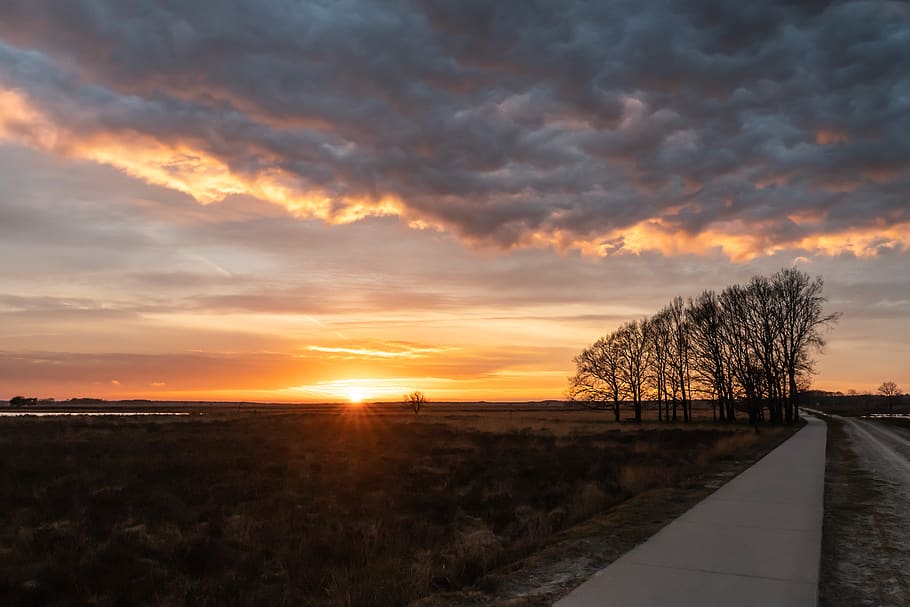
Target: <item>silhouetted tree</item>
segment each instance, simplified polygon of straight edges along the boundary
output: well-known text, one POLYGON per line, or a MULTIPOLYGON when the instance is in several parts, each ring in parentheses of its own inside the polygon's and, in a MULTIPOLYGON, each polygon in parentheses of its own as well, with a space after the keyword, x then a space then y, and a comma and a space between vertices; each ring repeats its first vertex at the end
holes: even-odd
POLYGON ((811 280, 808 274, 794 268, 780 270, 772 278, 779 318, 781 363, 785 372, 788 390, 787 422, 799 419, 797 396, 799 391, 798 382, 800 374, 811 373, 813 362, 809 354, 810 350, 820 351, 826 343, 820 329, 830 326, 840 318, 840 314, 836 313, 824 315, 823 308, 826 299, 822 296, 823 282, 821 276, 811 280))
POLYGON ((716 292, 706 291, 695 299, 688 302, 687 314, 691 321, 690 333, 692 365, 703 391, 711 395, 714 406, 714 420, 726 421, 725 406, 728 390, 729 379, 727 369, 728 363, 724 347, 724 312, 716 292))
POLYGON ((650 328, 647 320, 628 322, 622 325, 616 334, 620 356, 620 376, 634 407, 635 421, 639 424, 642 420, 642 412, 643 394, 646 384, 649 365, 652 352, 649 348, 649 334, 650 328))
POLYGON ((615 417, 619 419, 619 403, 627 398, 634 405, 636 421, 641 421, 642 403, 646 397, 656 400, 659 419, 670 419, 669 403, 673 404, 672 419, 676 419, 677 405, 682 404, 684 421, 690 421, 693 388, 711 398, 715 421, 735 422, 737 405, 745 402, 751 424, 759 424, 767 419, 771 424, 792 423, 799 419, 798 393, 808 385, 814 362, 811 355, 824 347, 823 330, 839 320, 840 314, 824 314, 823 279, 813 278, 791 267, 769 276, 755 276, 745 284, 728 286, 720 294, 708 290, 685 304, 678 296, 651 318, 624 323, 615 332, 597 341, 575 358, 576 374, 570 380, 570 396, 603 409, 612 400, 615 417))
POLYGON ((624 387, 621 375, 621 358, 620 345, 616 335, 613 334, 599 339, 574 358, 577 373, 570 378, 569 397, 591 408, 612 408, 616 422, 620 420, 620 403, 624 395, 624 387))
POLYGON ((902 392, 895 382, 891 381, 885 381, 878 387, 877 391, 881 394, 886 397, 889 407, 889 412, 893 414, 893 403, 896 398, 902 394, 902 392))
POLYGON ((672 420, 677 421, 677 406, 682 405, 684 419, 689 420, 691 416, 691 367, 690 363, 691 345, 691 322, 682 298, 677 295, 665 308, 670 336, 670 351, 669 362, 671 371, 668 377, 668 386, 672 403, 672 420))
POLYGON ((764 392, 772 423, 784 423, 783 393, 782 389, 783 375, 780 358, 779 337, 781 333, 781 320, 775 298, 775 289, 771 280, 764 276, 754 276, 745 287, 747 304, 745 308, 746 316, 743 320, 747 323, 753 353, 761 369, 761 386, 764 392))
POLYGON ((762 397, 766 385, 764 369, 761 358, 755 353, 761 345, 760 336, 760 323, 756 322, 756 316, 760 317, 761 312, 755 309, 756 293, 745 286, 734 285, 724 289, 719 298, 722 322, 721 330, 722 340, 722 349, 726 374, 724 388, 724 399, 720 406, 728 421, 735 421, 735 403, 738 398, 745 398, 750 424, 756 425, 763 420, 762 397))
MULTIPOLYGON (((664 308, 645 323, 647 327, 645 332, 651 354, 649 358, 650 366, 650 371, 648 379, 653 392, 653 396, 656 401, 659 421, 664 420, 664 408, 668 403, 669 383, 668 378, 670 374, 671 342, 672 338, 668 310, 664 308)), ((667 422, 669 420, 669 408, 666 413, 667 422)))
POLYGON ((426 395, 420 391, 414 391, 403 396, 402 406, 413 411, 415 415, 419 413, 422 408, 425 407, 428 402, 426 395))

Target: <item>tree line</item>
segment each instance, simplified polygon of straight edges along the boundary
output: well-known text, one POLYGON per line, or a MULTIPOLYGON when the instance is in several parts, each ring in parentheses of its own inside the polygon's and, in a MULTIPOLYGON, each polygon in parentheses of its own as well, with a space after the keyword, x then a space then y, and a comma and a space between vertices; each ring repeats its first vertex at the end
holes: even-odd
POLYGON ((692 402, 696 399, 711 400, 714 421, 735 422, 739 411, 744 411, 752 425, 794 423, 799 417, 797 398, 800 388, 808 386, 814 363, 812 355, 824 348, 824 330, 838 320, 840 314, 824 312, 823 279, 789 267, 768 276, 755 276, 746 283, 729 286, 720 292, 709 290, 685 301, 679 295, 652 316, 627 322, 587 347, 573 359, 577 370, 569 380, 569 397, 590 407, 611 410, 618 422, 622 405, 632 405, 636 422, 640 422, 645 402, 655 403, 660 421, 692 420, 692 402))
POLYGON ((10 399, 9 403, 10 407, 17 408, 25 406, 34 406, 40 403, 38 397, 31 397, 15 396, 10 399))

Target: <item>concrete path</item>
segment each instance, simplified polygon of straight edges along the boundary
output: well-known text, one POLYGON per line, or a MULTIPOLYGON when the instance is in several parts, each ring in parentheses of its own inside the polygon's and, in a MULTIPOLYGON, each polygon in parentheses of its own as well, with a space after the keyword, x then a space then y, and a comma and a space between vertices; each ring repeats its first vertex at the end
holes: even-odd
POLYGON ((807 417, 809 424, 758 462, 645 542, 620 558, 556 603, 556 607, 656 607, 661 606, 812 607, 816 605, 822 529, 826 438, 826 427, 823 421, 807 417))

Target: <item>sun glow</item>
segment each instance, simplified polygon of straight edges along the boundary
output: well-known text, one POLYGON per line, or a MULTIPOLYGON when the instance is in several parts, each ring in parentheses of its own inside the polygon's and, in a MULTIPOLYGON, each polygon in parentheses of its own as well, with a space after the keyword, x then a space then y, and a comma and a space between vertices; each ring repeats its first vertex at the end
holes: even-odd
POLYGON ((289 390, 293 393, 305 396, 309 399, 326 399, 332 401, 346 401, 352 403, 357 403, 369 400, 397 400, 414 385, 436 384, 424 377, 419 380, 411 378, 358 378, 317 382, 312 384, 294 387, 289 390))
POLYGON ((365 392, 362 388, 356 387, 352 387, 347 390, 346 395, 349 401, 354 404, 358 404, 362 402, 365 397, 365 392))

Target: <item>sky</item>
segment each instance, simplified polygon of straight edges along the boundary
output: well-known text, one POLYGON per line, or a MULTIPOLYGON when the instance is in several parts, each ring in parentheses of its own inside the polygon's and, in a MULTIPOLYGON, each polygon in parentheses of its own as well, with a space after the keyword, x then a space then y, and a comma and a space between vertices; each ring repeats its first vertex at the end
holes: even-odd
POLYGON ((625 321, 651 314, 675 295, 691 296, 793 265, 824 278, 829 310, 844 314, 817 360, 817 389, 872 391, 885 379, 910 389, 910 9, 905 2, 459 1, 4 0, 0 5, 0 396, 79 397, 281 401, 388 400, 421 389, 433 400, 534 400, 562 398, 576 352, 625 321))

